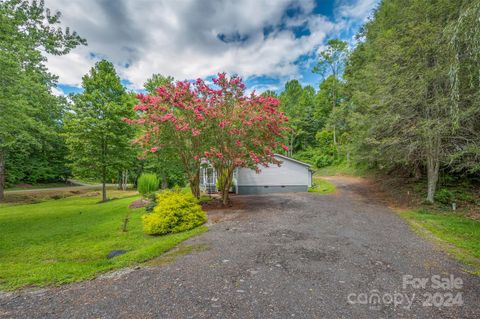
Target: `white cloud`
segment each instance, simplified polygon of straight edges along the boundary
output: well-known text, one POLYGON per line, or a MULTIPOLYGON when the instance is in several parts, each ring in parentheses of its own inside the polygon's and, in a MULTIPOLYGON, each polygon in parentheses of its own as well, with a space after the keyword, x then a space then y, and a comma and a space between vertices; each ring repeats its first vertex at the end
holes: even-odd
MULTIPOLYGON (((311 13, 315 6, 314 0, 278 0, 274 2, 267 0, 212 0, 208 1, 184 0, 175 1, 119 0, 46 0, 46 6, 61 11, 63 25, 68 26, 87 39, 89 46, 76 48, 69 55, 49 57, 48 68, 55 74, 60 75, 59 83, 79 86, 82 77, 100 57, 106 57, 114 63, 121 77, 131 82, 134 89, 141 88, 146 79, 155 73, 173 76, 177 79, 191 79, 208 76, 222 71, 239 74, 245 78, 261 75, 284 78, 291 78, 299 75, 299 66, 294 63, 299 57, 316 51, 330 33, 336 32, 343 22, 335 23, 323 16, 311 13), (310 34, 297 38, 290 27, 304 25, 308 27, 310 34), (291 18, 285 16, 285 11, 292 7, 297 8, 297 14, 291 18), (222 42, 221 37, 225 39, 242 39, 245 41, 222 42), (264 35, 264 28, 270 29, 268 35, 264 35)), ((351 8, 343 5, 342 14, 349 14, 351 8)))
POLYGON ((344 0, 340 1, 336 10, 336 15, 342 18, 349 19, 359 20, 363 22, 369 17, 380 0, 358 0, 348 1, 344 0))

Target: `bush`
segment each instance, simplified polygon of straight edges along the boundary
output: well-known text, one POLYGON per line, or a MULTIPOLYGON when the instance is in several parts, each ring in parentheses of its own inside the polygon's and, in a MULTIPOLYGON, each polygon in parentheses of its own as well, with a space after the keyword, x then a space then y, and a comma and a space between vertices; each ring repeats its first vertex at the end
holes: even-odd
POLYGON ((145 233, 152 235, 161 235, 185 231, 196 227, 206 222, 207 216, 198 203, 198 200, 190 193, 184 192, 178 189, 172 190, 165 190, 159 193, 156 199, 157 205, 152 212, 143 216, 143 228, 145 233))
POLYGON ((435 193, 434 197, 435 201, 436 201, 445 205, 449 205, 454 199, 454 195, 452 192, 445 188, 442 188, 435 193))
POLYGON ((159 185, 159 181, 156 175, 152 173, 146 173, 144 174, 143 174, 138 178, 137 187, 138 192, 143 196, 141 197, 146 197, 150 194, 153 193, 158 190, 159 185))

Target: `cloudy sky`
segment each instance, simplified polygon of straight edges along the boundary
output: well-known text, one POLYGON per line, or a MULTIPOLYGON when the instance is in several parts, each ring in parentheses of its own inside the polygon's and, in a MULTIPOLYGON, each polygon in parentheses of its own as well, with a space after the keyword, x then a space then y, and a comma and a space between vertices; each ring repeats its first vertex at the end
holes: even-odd
POLYGON ((267 89, 280 90, 288 79, 297 78, 303 83, 318 87, 320 77, 311 73, 318 52, 328 39, 339 37, 350 42, 358 29, 371 13, 379 0, 173 0, 46 0, 47 7, 62 12, 62 25, 71 27, 89 42, 87 46, 77 48, 67 55, 49 57, 48 66, 51 71, 59 76, 59 91, 65 93, 76 92, 81 85, 81 78, 99 59, 106 58, 114 63, 120 76, 127 87, 134 90, 141 90, 146 79, 154 73, 174 76, 177 80, 203 78, 207 79, 220 71, 242 75, 250 88, 261 92, 267 89))

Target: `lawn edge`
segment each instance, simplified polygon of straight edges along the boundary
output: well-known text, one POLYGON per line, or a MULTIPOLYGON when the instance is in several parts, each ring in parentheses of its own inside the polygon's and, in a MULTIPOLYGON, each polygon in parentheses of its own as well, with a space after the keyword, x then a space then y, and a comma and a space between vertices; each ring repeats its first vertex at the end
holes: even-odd
POLYGON ((439 237, 407 214, 415 211, 415 209, 403 210, 395 209, 395 211, 410 227, 415 234, 431 243, 439 250, 445 253, 457 261, 463 266, 462 271, 480 277, 480 260, 464 249, 450 242, 439 237))
POLYGON ((124 269, 139 267, 151 260, 162 256, 177 248, 182 243, 189 239, 202 234, 210 229, 204 224, 194 228, 183 232, 165 235, 166 236, 192 232, 189 236, 183 238, 173 245, 165 250, 162 251, 155 255, 144 257, 146 258, 140 258, 136 261, 126 261, 116 265, 112 265, 112 267, 108 269, 99 271, 91 275, 76 279, 58 282, 53 282, 37 285, 22 285, 14 287, 11 287, 0 285, 0 297, 6 294, 26 292, 32 292, 44 289, 47 289, 64 286, 66 285, 94 280, 109 273, 115 272, 124 269))

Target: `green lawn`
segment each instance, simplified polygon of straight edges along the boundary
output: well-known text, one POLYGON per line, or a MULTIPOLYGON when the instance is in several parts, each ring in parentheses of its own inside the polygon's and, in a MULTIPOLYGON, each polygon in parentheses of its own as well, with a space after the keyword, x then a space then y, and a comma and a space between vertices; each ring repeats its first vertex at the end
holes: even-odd
POLYGON ((461 261, 468 265, 474 270, 470 271, 480 276, 480 221, 465 217, 458 213, 452 213, 430 212, 422 210, 416 211, 411 211, 401 212, 400 215, 408 221, 417 232, 424 235, 433 234, 437 239, 441 239, 436 241, 461 261))
POLYGON ((129 210, 128 205, 139 196, 122 198, 99 204, 99 197, 82 197, 76 196, 57 200, 51 200, 36 204, 5 206, 0 206, 0 290, 12 290, 20 287, 54 285, 91 278, 100 273, 117 268, 128 266, 153 258, 170 249, 182 241, 196 234, 206 231, 204 226, 182 233, 158 237, 143 235, 140 216, 145 213, 143 209, 129 210), (109 260, 105 257, 112 250, 128 250, 128 253, 109 260), (121 226, 124 218, 130 210, 131 214, 127 232, 121 232, 121 226))
POLYGON ((326 180, 316 176, 314 176, 313 179, 313 185, 308 190, 308 192, 313 192, 317 193, 326 194, 334 193, 336 190, 336 188, 334 184, 326 180))

